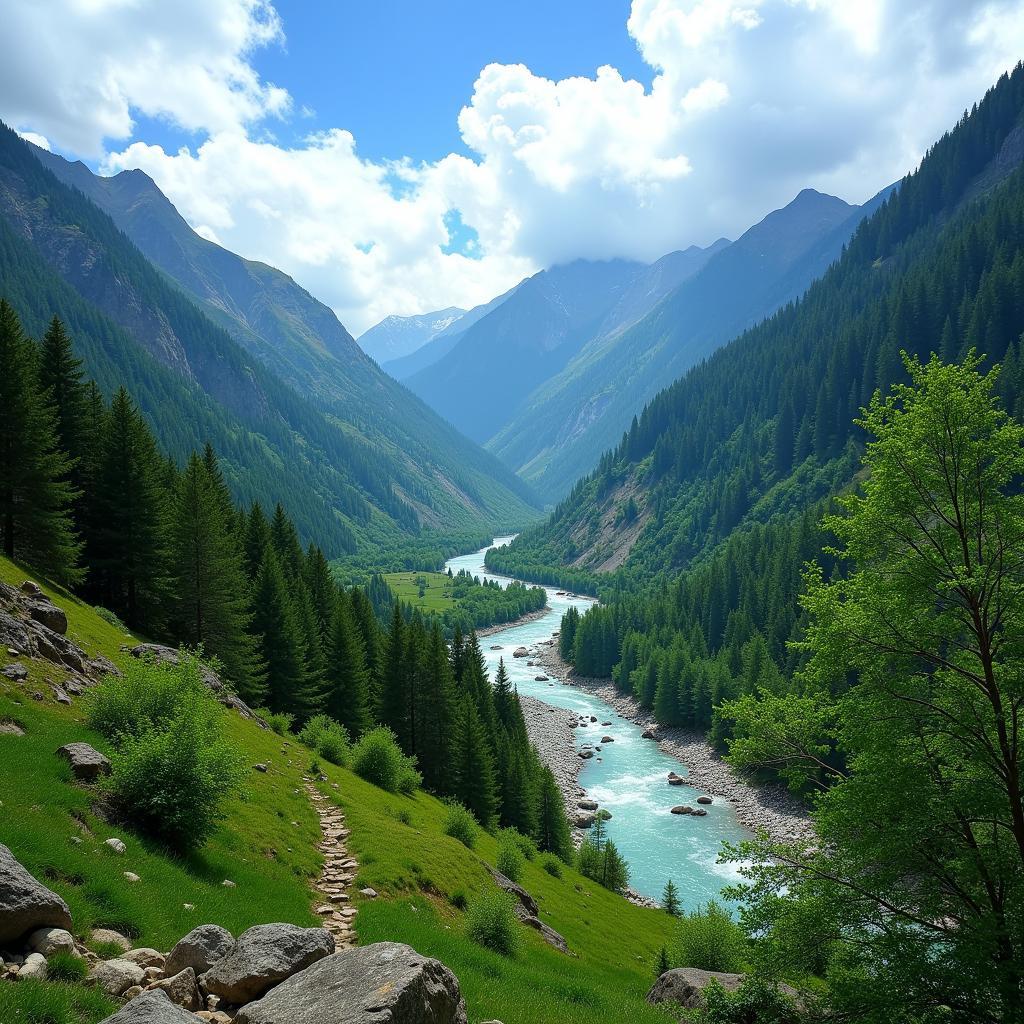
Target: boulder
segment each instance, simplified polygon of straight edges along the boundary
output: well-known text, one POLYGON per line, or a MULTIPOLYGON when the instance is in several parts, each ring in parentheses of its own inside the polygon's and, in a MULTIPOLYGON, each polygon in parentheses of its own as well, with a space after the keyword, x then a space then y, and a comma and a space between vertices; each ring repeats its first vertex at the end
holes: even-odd
POLYGON ((535 676, 535 681, 541 682, 545 682, 549 681, 549 676, 542 674, 535 676))
POLYGON ((678 968, 667 971, 660 976, 649 991, 646 998, 649 1004, 674 1003, 686 1009, 698 1009, 704 1006, 703 991, 713 980, 719 983, 726 991, 733 992, 739 988, 744 979, 744 975, 720 972, 706 971, 694 968, 678 968))
POLYGON ((586 760, 594 756, 594 751, 591 749, 583 749, 578 752, 578 756, 582 759, 586 760))
POLYGON ((104 841, 103 845, 117 855, 123 855, 126 851, 126 847, 123 841, 116 837, 111 837, 104 841))
POLYGON ((656 740, 657 738, 655 729, 653 727, 643 730, 641 737, 643 739, 656 740))
POLYGON ((53 604, 49 599, 42 597, 27 601, 25 607, 30 618, 44 626, 53 632, 62 635, 66 634, 68 626, 66 614, 61 608, 53 604))
POLYGON ((684 779, 673 771, 668 774, 668 781, 669 785, 680 786, 684 784, 684 779))
POLYGON ((703 807, 699 807, 692 810, 692 816, 706 816, 708 812, 703 807))
POLYGON ((606 735, 602 737, 601 742, 602 744, 614 742, 614 738, 610 736, 606 735))
POLYGON ((241 934, 230 953, 218 960, 202 978, 205 989, 229 1003, 242 1004, 258 998, 269 989, 335 951, 334 937, 323 928, 304 928, 286 924, 255 925, 241 934))
POLYGON ((31 933, 28 938, 28 945, 30 949, 46 957, 58 952, 75 953, 75 939, 67 929, 47 927, 38 929, 31 933))
POLYGON ((387 1021, 391 1024, 467 1024, 467 1013, 456 976, 439 961, 421 956, 408 945, 383 942, 345 950, 321 960, 279 985, 261 999, 243 1007, 234 1018, 236 1024, 370 1024, 387 1021))
POLYGON ((156 968, 163 972, 166 956, 155 949, 147 947, 141 947, 127 951, 122 958, 130 961, 145 969, 156 968))
POLYGON ((561 952, 568 954, 569 950, 568 944, 562 935, 535 916, 527 916, 522 919, 524 924, 536 930, 547 943, 561 952))
POLYGON ((57 756, 62 757, 70 763, 72 771, 75 777, 83 781, 93 781, 101 775, 109 774, 111 770, 111 764, 108 758, 89 744, 84 742, 73 742, 60 747, 56 752, 57 756))
POLYGON ((170 1000, 175 1004, 193 1012, 204 1008, 204 1002, 200 992, 195 973, 191 967, 187 967, 176 975, 153 982, 148 986, 148 990, 160 990, 165 992, 170 1000))
POLYGON ((694 813, 694 809, 690 806, 686 805, 678 805, 671 808, 671 813, 677 815, 691 815, 694 813))
POLYGON ((13 681, 22 681, 28 678, 28 671, 25 665, 19 662, 13 662, 3 668, 0 672, 4 677, 13 681))
POLYGON ((595 822, 597 816, 593 813, 581 813, 576 816, 573 823, 575 828, 580 829, 585 829, 590 828, 595 822))
POLYGON ((100 962, 93 967, 88 976, 87 981, 95 985, 111 996, 120 996, 131 986, 140 984, 144 979, 144 970, 136 964, 124 959, 114 959, 100 962))
POLYGON ((70 930, 72 926, 71 913, 63 899, 36 880, 17 860, 7 847, 0 843, 0 943, 6 943, 19 938, 27 932, 46 927, 70 930))
POLYGON ((513 653, 513 658, 521 658, 528 657, 530 651, 525 647, 518 647, 513 653))
POLYGON ((30 580, 24 580, 19 589, 23 595, 33 598, 40 598, 44 597, 43 591, 38 584, 30 580))
POLYGON ((157 990, 143 992, 128 1002, 114 1014, 104 1020, 100 1024, 195 1024, 196 1018, 190 1013, 172 1003, 164 992, 157 990))
POLYGON ((18 978, 22 980, 32 979, 41 981, 46 979, 47 973, 47 960, 40 952, 34 952, 29 954, 21 965, 18 974, 18 978))
POLYGON ((537 916, 539 912, 539 908, 535 900, 526 890, 497 870, 487 865, 488 870, 498 887, 503 891, 515 897, 523 909, 528 915, 537 916))
POLYGON ((581 810, 596 811, 598 807, 598 802, 595 800, 587 798, 589 799, 582 799, 577 802, 577 807, 581 810))
POLYGON ((178 942, 167 956, 163 967, 167 974, 174 975, 189 967, 193 969, 197 976, 203 975, 217 962, 231 952, 235 944, 233 936, 223 927, 212 924, 206 924, 193 929, 178 942))
POLYGON ((712 797, 706 795, 702 795, 697 798, 697 803, 703 805, 711 805, 713 801, 712 797))
POLYGON ((91 933, 91 941, 95 944, 113 945, 118 947, 124 952, 131 950, 131 943, 129 939, 115 930, 103 928, 94 928, 91 933))

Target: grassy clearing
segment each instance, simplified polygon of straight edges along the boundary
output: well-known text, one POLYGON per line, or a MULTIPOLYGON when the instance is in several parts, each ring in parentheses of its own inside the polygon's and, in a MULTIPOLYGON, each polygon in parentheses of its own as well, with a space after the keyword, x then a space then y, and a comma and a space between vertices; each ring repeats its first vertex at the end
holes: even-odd
POLYGON ((451 578, 446 573, 432 572, 402 572, 386 574, 384 578, 397 599, 423 611, 442 613, 456 608, 456 603, 453 593, 454 586, 451 578))
MULTIPOLYGON (((0 734, 0 838, 30 870, 68 900, 77 933, 85 939, 93 926, 113 927, 130 935, 139 944, 166 950, 195 925, 214 921, 237 933, 254 923, 276 921, 313 925, 311 880, 320 873, 319 824, 303 790, 303 775, 315 756, 297 742, 230 715, 227 740, 243 752, 246 765, 269 764, 267 774, 251 771, 241 796, 228 802, 227 817, 198 854, 181 858, 103 818, 94 793, 73 783, 67 765, 53 754, 61 744, 82 739, 110 753, 104 738, 86 728, 82 702, 64 708, 53 701, 46 680, 61 681, 61 670, 27 659, 31 679, 23 685, 0 680, 0 720, 13 720, 25 729, 25 736, 0 734), (108 852, 102 841, 116 834, 128 845, 124 857, 108 852), (122 875, 134 871, 142 881, 132 884, 122 875), (30 698, 35 690, 45 693, 43 702, 30 698), (238 888, 221 886, 226 877, 238 888)), ((460 978, 473 1022, 498 1018, 510 1024, 590 1024, 596 1018, 644 1023, 666 1020, 662 1012, 643 1003, 658 950, 671 942, 673 922, 666 914, 634 907, 566 867, 559 879, 543 868, 544 856, 523 863, 522 883, 540 903, 542 919, 566 938, 575 956, 560 954, 523 926, 517 955, 511 959, 477 945, 467 936, 467 911, 495 886, 484 865, 496 863, 500 841, 481 829, 473 849, 444 834, 448 808, 422 791, 410 796, 391 794, 321 759, 322 791, 346 812, 350 847, 361 864, 356 887, 373 886, 380 898, 361 901, 357 925, 360 942, 402 941, 445 962, 460 978)), ((94 1024, 110 1012, 109 1003, 72 985, 0 985, 0 1021, 94 1024)), ((133 639, 66 594, 48 591, 68 611, 71 635, 89 651, 123 661, 119 646, 133 639)), ((18 584, 27 574, 0 558, 0 578, 18 584)))

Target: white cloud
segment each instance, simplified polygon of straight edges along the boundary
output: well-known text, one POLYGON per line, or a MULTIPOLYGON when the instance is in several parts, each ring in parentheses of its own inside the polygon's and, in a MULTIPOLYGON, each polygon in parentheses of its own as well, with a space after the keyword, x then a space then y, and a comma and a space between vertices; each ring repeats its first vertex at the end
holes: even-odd
POLYGON ((927 146, 1016 61, 1024 43, 1024 8, 1015 0, 634 0, 627 27, 655 76, 649 89, 606 66, 592 76, 550 81, 522 65, 489 65, 481 71, 457 124, 472 157, 453 154, 431 164, 364 161, 350 133, 335 127, 285 147, 261 134, 269 118, 289 115, 293 99, 255 74, 249 59, 254 48, 281 41, 284 29, 268 0, 195 0, 168 5, 131 0, 15 0, 13 21, 0 41, 0 113, 21 130, 43 132, 57 147, 88 155, 115 141, 104 168, 140 167, 150 173, 198 231, 245 255, 278 265, 335 308, 350 327, 359 331, 385 315, 482 302, 540 266, 577 257, 654 258, 673 248, 738 232, 809 185, 860 202, 913 167, 927 146), (168 119, 201 135, 198 145, 172 154, 131 135, 134 111, 168 119), (478 237, 477 259, 444 253, 452 209, 478 237), (57 17, 68 32, 52 33, 57 17))

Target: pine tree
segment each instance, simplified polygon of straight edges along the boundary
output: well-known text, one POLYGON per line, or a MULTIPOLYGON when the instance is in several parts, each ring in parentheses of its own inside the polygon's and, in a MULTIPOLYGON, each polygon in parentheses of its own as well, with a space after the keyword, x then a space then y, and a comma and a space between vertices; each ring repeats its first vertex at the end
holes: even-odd
POLYGON ((249 596, 240 551, 229 533, 218 491, 202 459, 193 452, 180 479, 172 523, 172 561, 176 574, 176 611, 179 636, 187 642, 202 645, 205 653, 219 658, 229 679, 245 699, 255 699, 259 693, 260 666, 254 639, 250 632, 249 596))
POLYGON ((74 463, 58 446, 58 427, 54 407, 39 382, 35 346, 24 336, 18 316, 6 300, 0 300, 0 530, 4 555, 27 562, 53 580, 70 585, 81 581, 83 575, 78 563, 82 546, 75 535, 69 510, 77 494, 67 479, 74 463))
POLYGON ((271 541, 276 551, 281 569, 290 584, 302 577, 304 562, 304 554, 294 525, 287 515, 282 505, 277 503, 270 525, 271 541))
POLYGON ((247 518, 245 535, 243 539, 244 565, 246 573, 250 581, 254 581, 258 573, 263 560, 264 552, 270 544, 270 528, 259 502, 254 502, 247 518))
POLYGON ((169 589, 168 568, 169 525, 166 518, 168 496, 162 486, 162 465, 152 433, 123 386, 114 396, 100 444, 92 502, 96 511, 88 550, 93 592, 99 595, 101 602, 123 616, 129 627, 157 632, 163 625, 163 606, 169 589))
POLYGON ((662 896, 662 907, 668 914, 674 917, 678 917, 681 912, 678 891, 673 881, 670 878, 666 883, 662 896))
POLYGON ((460 702, 457 720, 457 738, 454 751, 453 789, 455 794, 485 828, 489 828, 493 821, 497 808, 497 786, 495 777, 493 756, 474 701, 466 694, 460 702))
POLYGON ((55 412, 58 446, 76 462, 70 478, 77 489, 81 489, 80 469, 85 454, 89 396, 88 386, 83 382, 82 361, 74 355, 72 342, 61 321, 54 316, 42 340, 39 359, 39 377, 42 388, 47 392, 55 412))
POLYGON ((566 816, 563 798, 553 774, 548 766, 544 766, 541 776, 537 808, 537 831, 535 837, 539 847, 567 861, 571 859, 572 843, 568 821, 566 816))
POLYGON ((450 792, 452 785, 452 763, 454 732, 454 718, 452 702, 453 685, 446 645, 439 624, 436 619, 430 633, 423 636, 417 661, 419 670, 414 681, 417 692, 411 706, 414 728, 412 751, 416 756, 426 784, 439 792, 450 792))
POLYGON ((310 597, 321 636, 326 639, 334 620, 336 607, 339 597, 339 591, 326 558, 319 547, 310 544, 306 554, 304 578, 310 597))
POLYGON ((670 965, 666 946, 661 946, 655 965, 655 979, 659 978, 670 969, 670 965))
POLYGON ((369 678, 365 663, 362 636, 353 620, 349 600, 343 595, 337 600, 329 636, 324 709, 326 713, 345 726, 350 736, 355 739, 372 725, 369 678))
POLYGON ((396 601, 393 607, 390 630, 387 639, 382 671, 379 716, 381 722, 391 728, 403 750, 410 751, 411 731, 409 717, 409 695, 410 681, 409 664, 411 660, 407 636, 407 628, 400 608, 396 601))

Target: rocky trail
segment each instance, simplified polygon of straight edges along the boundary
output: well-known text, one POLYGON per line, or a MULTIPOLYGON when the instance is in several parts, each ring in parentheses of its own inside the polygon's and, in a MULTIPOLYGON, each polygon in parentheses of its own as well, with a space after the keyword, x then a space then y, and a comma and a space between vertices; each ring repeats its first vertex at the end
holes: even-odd
MULTIPOLYGON (((354 925, 357 909, 351 902, 351 891, 358 865, 357 861, 349 854, 346 843, 350 831, 345 826, 345 814, 318 790, 312 782, 307 782, 305 787, 310 800, 320 819, 322 835, 320 849, 324 855, 324 867, 315 889, 322 902, 316 907, 324 928, 332 934, 338 949, 355 947, 356 942, 354 925)), ((377 894, 368 888, 362 893, 365 897, 377 894)))

